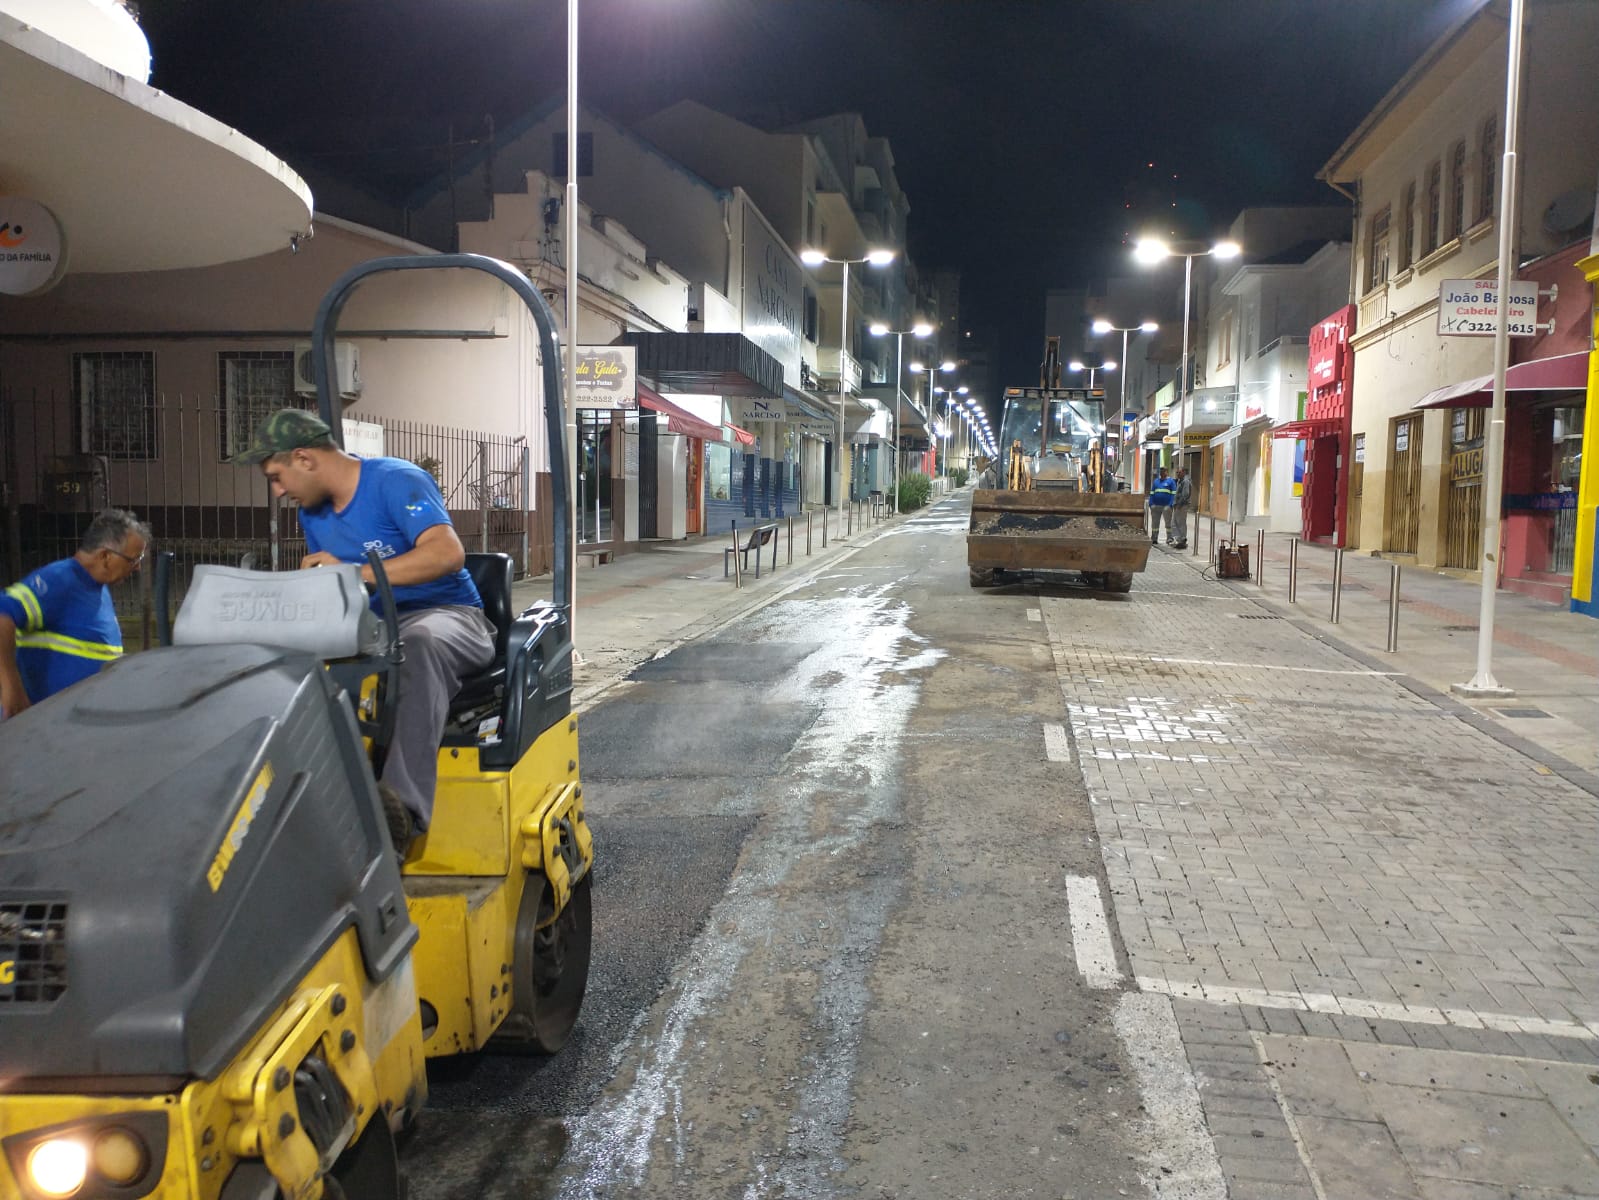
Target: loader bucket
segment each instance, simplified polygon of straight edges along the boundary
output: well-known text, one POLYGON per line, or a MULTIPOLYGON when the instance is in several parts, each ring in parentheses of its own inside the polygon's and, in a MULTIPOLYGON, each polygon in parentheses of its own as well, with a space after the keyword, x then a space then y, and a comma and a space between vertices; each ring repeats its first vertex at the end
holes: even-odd
POLYGON ((1145 497, 1137 492, 1090 493, 1053 489, 1021 491, 979 489, 974 492, 968 538, 968 564, 973 573, 997 570, 1026 571, 1055 571, 1126 575, 1144 570, 1151 546, 1145 523, 1145 497))

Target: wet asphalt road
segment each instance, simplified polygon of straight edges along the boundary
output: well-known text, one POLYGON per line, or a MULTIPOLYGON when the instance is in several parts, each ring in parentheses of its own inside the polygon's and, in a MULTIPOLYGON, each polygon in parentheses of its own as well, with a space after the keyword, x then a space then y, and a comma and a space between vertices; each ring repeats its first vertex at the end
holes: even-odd
POLYGON ((596 844, 594 957, 588 998, 573 1042, 552 1060, 479 1057, 433 1064, 431 1103, 402 1158, 413 1199, 640 1196, 941 1198, 1143 1196, 1129 1123, 1139 1107, 1130 1067, 1109 1023, 1110 998, 1082 987, 1072 957, 1063 878, 1101 873, 1087 802, 1075 768, 1045 760, 1040 723, 1061 720, 1062 700, 1034 589, 970 590, 965 576, 963 499, 939 505, 836 561, 809 585, 719 633, 647 664, 581 720, 584 783, 596 844))

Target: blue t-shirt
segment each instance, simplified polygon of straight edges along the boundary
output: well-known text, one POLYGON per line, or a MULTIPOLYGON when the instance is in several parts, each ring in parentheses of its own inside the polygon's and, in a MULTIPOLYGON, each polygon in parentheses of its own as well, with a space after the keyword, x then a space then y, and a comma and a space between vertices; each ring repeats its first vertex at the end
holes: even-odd
POLYGON ((1174 479, 1169 477, 1164 479, 1157 479, 1152 485, 1149 502, 1153 506, 1167 507, 1173 505, 1175 497, 1176 485, 1174 479))
MULTIPOLYGON (((404 459, 380 457, 361 460, 360 478, 354 497, 343 510, 335 510, 331 502, 301 511, 301 521, 309 552, 326 551, 342 562, 365 563, 367 549, 375 549, 383 560, 412 551, 419 536, 432 527, 452 523, 432 475, 404 459)), ((393 586, 396 606, 400 612, 450 605, 482 608, 481 599, 465 568, 425 584, 393 586)), ((373 596, 373 608, 378 608, 378 596, 373 596)))
POLYGON ((108 662, 122 655, 122 639, 109 588, 97 582, 75 558, 67 558, 42 567, 0 593, 0 613, 10 618, 16 628, 17 664, 28 699, 34 704, 99 671, 108 662))

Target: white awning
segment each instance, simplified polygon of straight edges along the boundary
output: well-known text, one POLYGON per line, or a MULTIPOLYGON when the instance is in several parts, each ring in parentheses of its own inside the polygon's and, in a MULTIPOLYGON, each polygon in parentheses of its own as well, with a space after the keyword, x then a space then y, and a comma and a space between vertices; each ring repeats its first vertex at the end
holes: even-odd
POLYGON ((70 273, 126 272, 197 267, 250 258, 284 248, 311 225, 311 190, 285 163, 233 129, 147 85, 123 75, 10 16, 0 15, 0 192, 35 200, 53 211, 63 229, 70 273))

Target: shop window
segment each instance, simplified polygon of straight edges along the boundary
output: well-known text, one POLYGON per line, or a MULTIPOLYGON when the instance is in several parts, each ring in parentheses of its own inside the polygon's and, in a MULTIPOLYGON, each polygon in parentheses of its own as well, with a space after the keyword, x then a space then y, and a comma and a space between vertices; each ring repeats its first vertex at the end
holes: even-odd
POLYGON ((814 293, 807 291, 805 295, 804 306, 804 336, 806 340, 814 343, 819 341, 819 311, 818 298, 814 293))
POLYGON ((1366 260, 1366 292, 1388 282, 1390 265, 1390 242, 1391 208, 1385 205, 1368 221, 1366 260))
MULTIPOLYGON (((577 169, 579 177, 592 176, 594 171, 593 134, 589 132, 580 132, 578 136, 577 157, 577 169)), ((564 131, 552 134, 552 165, 550 173, 552 178, 566 179, 567 167, 567 136, 564 131)))
POLYGON ((79 444, 83 452, 124 460, 150 460, 159 457, 159 418, 154 387, 154 353, 136 352, 77 353, 72 356, 74 404, 79 444))
POLYGON ((705 446, 705 473, 709 498, 713 500, 731 500, 732 479, 731 472, 731 448, 725 444, 710 443, 705 446))
POLYGON ((293 353, 285 351, 241 351, 218 353, 218 380, 223 409, 219 426, 219 457, 226 459, 245 450, 257 425, 274 411, 287 407, 314 408, 314 398, 299 398, 293 391, 293 353))
POLYGON ((1497 117, 1491 115, 1485 120, 1480 131, 1478 156, 1479 160, 1476 217, 1477 222, 1486 221, 1494 215, 1497 203, 1498 169, 1500 154, 1497 117))
POLYGON ((1442 209, 1441 180, 1441 163, 1435 160, 1427 169, 1426 175, 1424 223, 1425 229, 1422 250, 1423 256, 1429 255, 1439 248, 1442 209))
POLYGON ((1396 269, 1401 272, 1410 268, 1414 261, 1415 237, 1416 183, 1412 180, 1405 185, 1402 195, 1398 231, 1398 257, 1396 269))
POLYGON ((1462 140, 1455 144, 1451 151, 1449 160, 1447 221, 1445 240, 1454 240, 1463 233, 1466 207, 1466 142, 1462 140))

